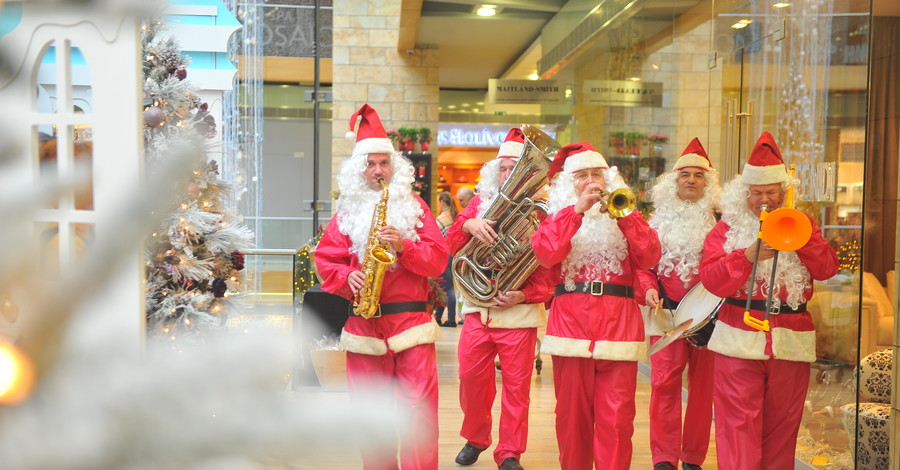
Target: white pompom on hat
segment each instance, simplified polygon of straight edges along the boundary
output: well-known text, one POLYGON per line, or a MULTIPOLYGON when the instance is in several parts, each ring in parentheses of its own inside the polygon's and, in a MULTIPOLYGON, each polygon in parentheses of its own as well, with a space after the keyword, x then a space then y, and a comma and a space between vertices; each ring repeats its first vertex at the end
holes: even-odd
POLYGON ((516 159, 520 158, 524 148, 524 140, 525 138, 521 128, 516 127, 511 129, 507 135, 503 144, 501 145, 496 158, 509 158, 516 159))
POLYGON ((606 170, 609 166, 604 157, 587 142, 582 142, 565 145, 557 152, 549 170, 549 178, 553 178, 560 171, 568 173, 573 173, 581 170, 594 168, 606 170))
POLYGON ((790 180, 785 164, 778 148, 771 134, 764 131, 757 141, 745 165, 741 174, 741 180, 745 183, 751 185, 765 185, 784 182, 790 180))
POLYGON ((695 137, 684 150, 680 157, 676 160, 673 171, 677 172, 687 168, 698 168, 708 172, 714 170, 706 152, 698 138, 695 137))
POLYGON ((356 142, 352 154, 357 155, 375 153, 382 153, 391 154, 395 152, 393 145, 387 134, 377 113, 370 105, 365 104, 350 117, 350 130, 346 136, 351 139, 358 119, 356 118, 360 118, 358 127, 355 132, 356 138, 356 142))

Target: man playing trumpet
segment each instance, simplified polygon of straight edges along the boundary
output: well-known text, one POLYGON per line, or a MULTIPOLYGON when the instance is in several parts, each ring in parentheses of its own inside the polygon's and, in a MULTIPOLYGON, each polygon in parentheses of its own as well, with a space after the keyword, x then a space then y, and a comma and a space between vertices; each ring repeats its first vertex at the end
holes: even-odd
MULTIPOLYGON (((409 414, 408 424, 400 443, 400 469, 438 469, 438 388, 435 344, 439 331, 425 305, 428 295, 428 277, 439 277, 447 264, 448 255, 445 242, 430 210, 420 197, 412 193, 413 169, 411 163, 395 151, 374 109, 364 104, 350 119, 350 130, 355 127, 357 116, 361 117, 356 142, 351 156, 343 162, 338 178, 340 192, 334 216, 328 225, 315 251, 315 259, 323 290, 352 299, 368 282, 360 268, 369 254, 366 249, 370 236, 374 235, 396 255, 396 260, 385 273, 380 292, 378 314, 372 318, 348 317, 340 341, 347 352, 347 374, 351 397, 358 400, 378 394, 382 398, 393 397, 400 411, 409 414), (372 228, 373 214, 383 192, 380 179, 390 187, 385 226, 372 228)), ((397 469, 397 437, 388 435, 362 448, 363 466, 366 470, 397 469)), ((389 408, 395 405, 389 402, 382 405, 389 408)))
POLYGON ((650 269, 660 258, 660 246, 657 236, 637 210, 614 219, 606 211, 626 212, 620 207, 608 208, 602 193, 626 186, 616 170, 609 168, 604 158, 586 142, 568 145, 559 150, 550 171, 552 183, 548 203, 550 214, 533 236, 534 252, 539 262, 551 270, 555 293, 541 350, 552 355, 556 404, 556 430, 562 470, 612 469, 625 470, 630 469, 637 370, 637 361, 646 357, 644 325, 634 294, 637 271, 650 269))
MULTIPOLYGON (((653 211, 649 223, 659 236, 663 252, 660 261, 652 270, 640 272, 641 289, 646 293, 641 297, 649 307, 650 314, 646 320, 646 330, 652 346, 664 333, 653 312, 661 307, 672 313, 691 289, 700 282, 699 268, 704 238, 716 223, 716 217, 721 191, 716 174, 699 139, 694 138, 676 162, 672 172, 662 176, 652 190, 653 211)), ((705 459, 709 444, 712 415, 713 356, 710 351, 698 348, 685 339, 679 339, 651 356, 650 447, 655 470, 675 470, 678 461, 682 460, 684 470, 699 469, 705 459), (688 365, 689 394, 682 427, 682 375, 688 365)))
POLYGON ((699 274, 704 286, 714 295, 725 298, 708 346, 715 354, 714 402, 716 413, 716 442, 719 467, 725 469, 749 470, 793 468, 795 446, 810 375, 810 363, 816 360, 814 324, 806 306, 813 293, 813 280, 826 280, 838 272, 837 256, 814 222, 808 242, 797 250, 780 253, 773 282, 770 286, 775 250, 765 241, 758 242, 761 211, 773 211, 783 205, 791 181, 773 137, 764 131, 755 145, 741 174, 726 185, 722 201, 723 217, 706 237, 699 274), (774 298, 767 315, 767 298, 771 289, 774 298), (751 300, 748 318, 744 319, 748 296, 751 300), (765 331, 753 326, 762 323, 765 318, 765 331), (757 262, 756 277, 749 279, 757 262))
MULTIPOLYGON (((544 303, 552 297, 548 270, 538 267, 520 288, 497 293, 492 307, 481 307, 464 300, 461 314, 466 316, 458 343, 458 354, 460 385, 460 404, 464 413, 460 435, 467 441, 455 460, 457 464, 467 466, 475 463, 480 453, 490 446, 492 422, 491 410, 496 394, 495 357, 499 356, 502 376, 502 396, 498 443, 493 454, 495 462, 501 470, 522 469, 520 459, 526 448, 531 384, 538 328, 546 322, 544 303)), ((446 233, 450 251, 455 254, 473 238, 489 246, 496 238, 495 221, 481 218, 498 194, 499 189, 512 173, 524 149, 524 136, 521 128, 513 128, 508 134, 495 159, 483 165, 477 194, 446 233)))

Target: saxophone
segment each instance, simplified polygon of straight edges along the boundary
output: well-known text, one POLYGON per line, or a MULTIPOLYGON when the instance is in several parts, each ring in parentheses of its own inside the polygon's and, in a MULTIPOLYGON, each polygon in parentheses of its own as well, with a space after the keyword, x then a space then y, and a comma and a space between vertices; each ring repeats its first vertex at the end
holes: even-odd
POLYGON ((390 252, 387 243, 381 242, 377 236, 380 229, 386 225, 387 205, 389 194, 388 187, 383 178, 378 178, 378 183, 383 187, 380 201, 376 204, 365 252, 365 256, 362 263, 361 270, 365 277, 365 282, 362 288, 354 294, 353 307, 353 313, 367 319, 378 316, 381 290, 385 273, 388 267, 395 262, 396 256, 390 252))

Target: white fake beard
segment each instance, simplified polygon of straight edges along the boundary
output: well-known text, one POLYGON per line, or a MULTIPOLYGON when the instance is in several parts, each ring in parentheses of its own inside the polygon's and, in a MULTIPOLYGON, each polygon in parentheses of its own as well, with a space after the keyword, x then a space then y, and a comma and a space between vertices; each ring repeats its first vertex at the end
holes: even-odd
MULTIPOLYGON (((338 177, 338 182, 341 193, 336 204, 340 232, 348 236, 352 243, 350 252, 358 257, 362 264, 366 254, 365 250, 368 240, 376 204, 381 200, 382 190, 371 190, 367 185, 363 173, 366 163, 366 155, 353 155, 343 164, 338 177)), ((387 211, 386 224, 396 227, 400 231, 402 238, 416 241, 420 240, 417 229, 423 226, 421 221, 424 211, 412 193, 411 188, 414 169, 407 159, 396 153, 391 156, 393 175, 389 188, 389 195, 387 211)))
POLYGON ((574 290, 574 278, 581 277, 586 280, 600 280, 607 281, 613 274, 618 275, 622 274, 621 262, 627 257, 627 243, 623 234, 619 228, 615 219, 610 218, 608 214, 599 212, 599 205, 595 205, 585 213, 581 226, 571 241, 572 249, 562 264, 562 272, 567 290, 574 290))
MULTIPOLYGON (((747 248, 756 244, 760 226, 758 217, 746 206, 749 189, 746 184, 736 179, 726 185, 723 195, 723 219, 730 227, 726 234, 726 241, 723 248, 726 254, 741 248, 747 248)), ((811 276, 795 252, 779 252, 773 298, 778 299, 781 291, 786 288, 788 293, 786 303, 794 309, 807 300, 804 296, 805 291, 811 287, 811 276)), ((755 280, 762 283, 759 294, 766 296, 770 289, 769 281, 771 276, 773 259, 758 262, 755 280)), ((748 295, 746 285, 735 295, 739 296, 748 295)))
POLYGON ((663 178, 653 189, 654 200, 655 210, 649 221, 649 225, 657 231, 662 249, 662 255, 657 267, 659 276, 667 276, 673 273, 681 279, 685 287, 689 286, 690 281, 698 275, 704 241, 706 236, 716 223, 713 210, 716 202, 717 196, 721 191, 716 184, 707 187, 703 197, 695 204, 678 198, 675 178, 678 174, 673 173, 663 178))
POLYGON ((480 172, 480 179, 476 187, 476 192, 479 196, 481 202, 478 208, 478 213, 477 218, 483 218, 484 214, 498 195, 499 191, 499 171, 500 159, 494 159, 484 164, 480 172))

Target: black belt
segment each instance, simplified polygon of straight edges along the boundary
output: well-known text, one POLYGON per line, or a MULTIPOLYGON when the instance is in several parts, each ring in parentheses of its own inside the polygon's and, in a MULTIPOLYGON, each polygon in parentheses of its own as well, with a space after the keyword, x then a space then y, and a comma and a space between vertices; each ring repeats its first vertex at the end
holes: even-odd
MULTIPOLYGON (((781 304, 777 309, 772 308, 770 313, 777 314, 785 314, 802 313, 806 311, 807 303, 800 304, 796 309, 786 304, 781 304)), ((751 300, 750 305, 750 309, 753 310, 765 312, 766 310, 766 300, 759 299, 757 300, 751 300)), ((746 308, 746 299, 738 299, 730 297, 726 297, 725 302, 742 308, 746 308)))
POLYGON ((634 291, 633 287, 619 284, 607 283, 599 281, 594 281, 590 282, 574 282, 575 290, 571 291, 566 290, 565 284, 560 284, 555 287, 555 295, 561 295, 579 293, 586 293, 594 295, 610 295, 630 298, 634 298, 634 291))
MULTIPOLYGON (((408 312, 412 312, 427 311, 427 303, 423 301, 409 301, 407 302, 398 302, 394 303, 380 304, 378 311, 372 318, 376 318, 380 316, 384 315, 408 312)), ((350 314, 353 315, 353 307, 351 303, 350 310, 350 314)))

